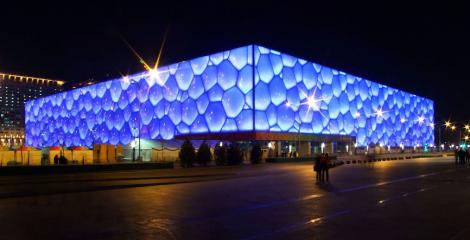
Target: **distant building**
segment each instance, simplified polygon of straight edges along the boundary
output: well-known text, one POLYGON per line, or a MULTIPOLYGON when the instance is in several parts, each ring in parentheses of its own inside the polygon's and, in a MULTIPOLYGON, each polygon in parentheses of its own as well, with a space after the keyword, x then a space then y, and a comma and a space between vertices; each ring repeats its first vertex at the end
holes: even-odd
POLYGON ((43 78, 18 75, 4 73, 0 73, 0 146, 10 146, 8 147, 20 146, 23 142, 24 136, 25 110, 24 106, 25 102, 35 99, 53 94, 61 91, 65 81, 47 79, 43 78))
POLYGON ((89 79, 85 81, 73 82, 67 82, 67 84, 63 86, 65 91, 74 89, 84 87, 98 83, 98 81, 96 81, 93 79, 89 79))

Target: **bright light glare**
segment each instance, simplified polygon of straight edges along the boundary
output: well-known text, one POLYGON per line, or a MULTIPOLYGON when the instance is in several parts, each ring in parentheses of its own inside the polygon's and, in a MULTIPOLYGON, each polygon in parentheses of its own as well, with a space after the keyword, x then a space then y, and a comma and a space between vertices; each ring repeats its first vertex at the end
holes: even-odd
POLYGON ((419 116, 417 120, 419 124, 422 124, 424 121, 425 120, 424 116, 419 116))
POLYGON ((406 121, 406 119, 405 118, 401 118, 400 121, 401 123, 405 123, 406 121))
POLYGON ((156 78, 158 77, 158 73, 156 69, 150 69, 148 72, 150 77, 155 79, 156 78))
POLYGON ((313 95, 307 98, 307 103, 309 107, 310 108, 314 110, 319 110, 318 102, 322 101, 320 100, 322 99, 315 99, 315 98, 313 95))
POLYGON ((376 114, 378 117, 383 117, 384 112, 383 111, 382 109, 377 109, 376 114))

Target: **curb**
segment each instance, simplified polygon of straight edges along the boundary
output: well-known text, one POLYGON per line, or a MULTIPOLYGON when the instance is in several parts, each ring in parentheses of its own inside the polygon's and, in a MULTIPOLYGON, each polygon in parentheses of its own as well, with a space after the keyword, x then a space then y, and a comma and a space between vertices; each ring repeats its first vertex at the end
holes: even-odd
POLYGON ((372 159, 352 160, 339 160, 344 164, 360 164, 378 162, 387 161, 404 160, 409 159, 413 159, 427 157, 445 157, 442 155, 431 156, 421 155, 418 155, 414 156, 393 157, 377 158, 372 159))

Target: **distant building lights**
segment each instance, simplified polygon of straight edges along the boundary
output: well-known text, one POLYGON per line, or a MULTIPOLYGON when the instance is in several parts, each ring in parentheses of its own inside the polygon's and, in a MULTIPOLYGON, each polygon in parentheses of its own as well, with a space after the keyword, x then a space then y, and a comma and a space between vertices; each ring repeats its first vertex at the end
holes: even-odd
POLYGON ((401 118, 400 121, 401 123, 405 123, 406 122, 406 118, 401 118))

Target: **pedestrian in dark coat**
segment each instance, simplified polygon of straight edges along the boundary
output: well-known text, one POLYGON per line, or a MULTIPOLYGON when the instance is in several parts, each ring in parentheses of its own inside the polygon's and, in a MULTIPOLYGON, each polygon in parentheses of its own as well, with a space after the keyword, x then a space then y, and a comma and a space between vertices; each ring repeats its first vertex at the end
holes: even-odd
POLYGON ((457 149, 455 151, 454 149, 455 163, 456 164, 460 163, 458 162, 459 158, 459 153, 457 149))
POLYGON ((464 148, 460 148, 459 152, 458 156, 459 154, 459 160, 460 164, 465 164, 465 155, 466 155, 464 150, 462 149, 464 148))
POLYGON ((470 160, 470 153, 468 149, 469 148, 465 149, 465 163, 468 163, 470 160))
POLYGON ((318 156, 320 157, 315 158, 314 165, 314 171, 316 174, 316 180, 317 182, 320 181, 321 167, 321 158, 324 156, 322 155, 318 156))
POLYGON ((321 181, 325 181, 325 177, 326 179, 326 181, 329 182, 329 169, 330 161, 328 153, 325 153, 322 159, 321 160, 321 181))

